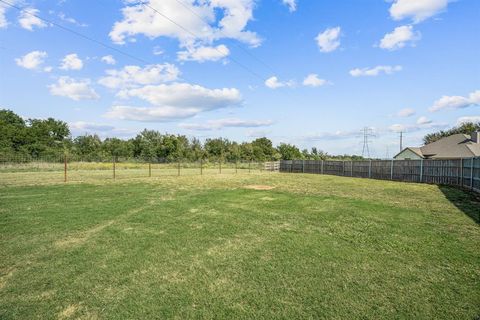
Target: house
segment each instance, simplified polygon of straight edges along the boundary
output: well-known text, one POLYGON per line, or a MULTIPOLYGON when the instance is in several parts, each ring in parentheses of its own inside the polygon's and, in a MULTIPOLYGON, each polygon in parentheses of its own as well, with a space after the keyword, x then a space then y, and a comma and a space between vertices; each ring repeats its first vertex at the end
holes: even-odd
POLYGON ((399 160, 435 159, 444 159, 467 158, 480 156, 480 131, 471 133, 471 135, 463 134, 455 134, 426 145, 422 147, 407 147, 394 157, 394 159, 399 160))

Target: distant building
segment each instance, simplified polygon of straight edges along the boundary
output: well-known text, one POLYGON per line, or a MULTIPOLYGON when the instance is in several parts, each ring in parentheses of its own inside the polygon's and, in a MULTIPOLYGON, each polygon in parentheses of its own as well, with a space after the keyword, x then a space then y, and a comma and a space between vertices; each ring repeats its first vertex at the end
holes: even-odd
POLYGON ((399 160, 435 159, 447 159, 464 158, 480 156, 480 131, 471 133, 471 135, 463 134, 455 134, 426 145, 422 147, 407 147, 394 157, 394 159, 399 160))

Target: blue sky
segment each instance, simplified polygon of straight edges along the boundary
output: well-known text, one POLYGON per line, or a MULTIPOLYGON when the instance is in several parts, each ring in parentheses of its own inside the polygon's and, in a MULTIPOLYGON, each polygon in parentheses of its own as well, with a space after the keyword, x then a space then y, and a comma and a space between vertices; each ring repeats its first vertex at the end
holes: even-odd
POLYGON ((115 136, 126 138, 145 128, 203 138, 220 136, 240 141, 248 141, 263 135, 277 143, 288 142, 304 147, 316 147, 330 153, 362 153, 360 130, 365 127, 372 127, 376 135, 371 144, 372 154, 378 157, 392 156, 399 150, 398 131, 405 131, 405 145, 419 145, 425 133, 453 126, 468 119, 480 121, 480 1, 472 0, 317 1, 309 0, 149 0, 143 4, 130 0, 89 1, 69 0, 1 0, 0 5, 0 106, 10 109, 27 118, 55 117, 69 123, 74 134, 97 133, 103 137, 115 136), (62 29, 58 24, 111 47, 107 48, 62 29), (37 16, 53 21, 56 25, 39 20, 37 16))

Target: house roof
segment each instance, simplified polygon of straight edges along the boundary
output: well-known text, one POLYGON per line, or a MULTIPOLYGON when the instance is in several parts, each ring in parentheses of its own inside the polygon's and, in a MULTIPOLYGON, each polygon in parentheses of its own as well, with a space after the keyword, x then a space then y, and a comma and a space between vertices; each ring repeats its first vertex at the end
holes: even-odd
POLYGON ((472 152, 473 154, 474 152, 475 156, 480 156, 480 143, 471 143, 473 144, 468 144, 467 146, 472 152))
POLYGON ((470 135, 462 134, 454 134, 431 143, 419 148, 410 147, 405 149, 410 149, 411 151, 424 158, 458 158, 480 156, 480 143, 476 143, 472 141, 470 135))
POLYGON ((420 147, 408 147, 407 149, 411 150, 413 152, 418 155, 418 156, 423 157, 423 155, 420 147))

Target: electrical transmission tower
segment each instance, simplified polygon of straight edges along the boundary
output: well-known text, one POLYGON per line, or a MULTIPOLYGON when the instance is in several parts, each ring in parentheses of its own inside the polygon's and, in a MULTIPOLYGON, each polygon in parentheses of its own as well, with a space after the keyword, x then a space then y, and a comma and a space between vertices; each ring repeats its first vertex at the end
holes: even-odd
POLYGON ((363 141, 362 156, 363 157, 367 156, 367 158, 370 158, 370 149, 369 144, 371 143, 371 139, 369 138, 375 137, 375 135, 373 129, 368 127, 364 127, 361 131, 363 137, 363 141))

